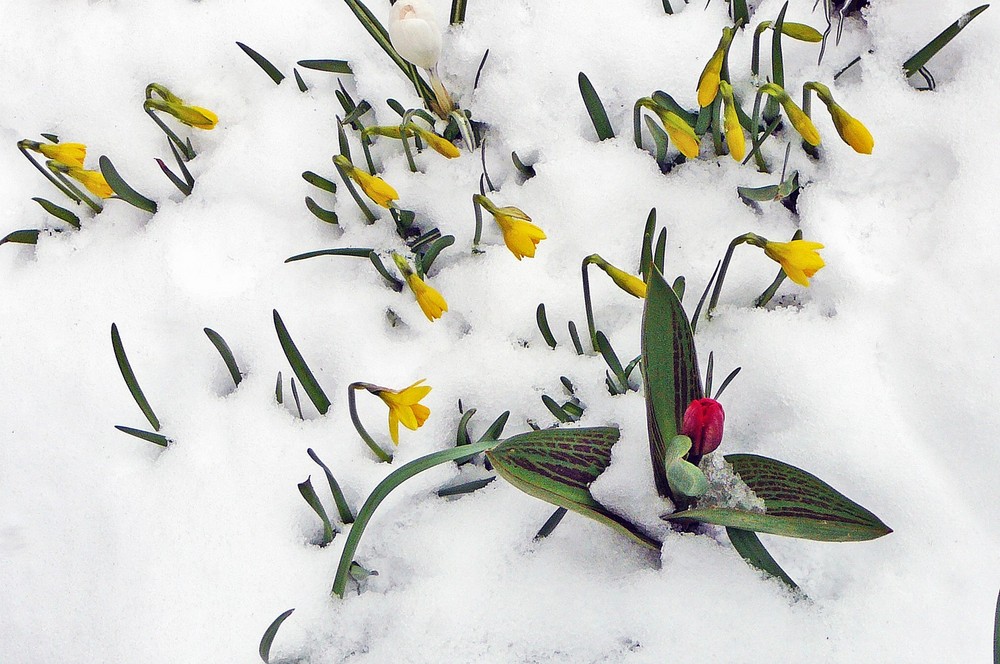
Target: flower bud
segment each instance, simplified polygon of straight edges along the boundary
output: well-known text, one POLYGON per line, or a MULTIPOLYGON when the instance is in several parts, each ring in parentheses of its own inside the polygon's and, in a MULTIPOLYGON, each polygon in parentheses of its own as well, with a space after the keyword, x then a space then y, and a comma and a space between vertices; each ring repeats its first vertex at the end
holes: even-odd
POLYGON ((719 447, 723 436, 724 412, 720 403, 710 398, 703 398, 692 401, 685 412, 683 417, 681 431, 682 435, 688 436, 692 442, 689 458, 694 459, 699 459, 706 454, 711 453, 719 447))
POLYGON ((441 34, 432 9, 426 0, 399 0, 392 7, 388 25, 388 31, 393 48, 406 60, 429 71, 436 66, 440 55, 442 42, 441 34))

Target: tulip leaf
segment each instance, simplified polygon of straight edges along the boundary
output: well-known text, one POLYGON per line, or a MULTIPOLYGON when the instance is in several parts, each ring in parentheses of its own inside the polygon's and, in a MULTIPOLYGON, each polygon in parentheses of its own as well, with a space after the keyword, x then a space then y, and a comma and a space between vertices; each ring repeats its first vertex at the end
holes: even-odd
POLYGON ((314 70, 340 74, 351 75, 353 72, 347 60, 321 59, 310 59, 308 60, 301 60, 296 63, 301 67, 314 70))
POLYGON ((40 197, 35 197, 31 199, 38 203, 45 211, 76 228, 80 229, 80 219, 76 214, 69 210, 40 197))
POLYGON ((330 224, 337 225, 340 223, 337 215, 334 211, 323 209, 312 197, 307 196, 304 200, 307 208, 312 214, 322 221, 330 224))
POLYGON ((818 478, 798 468, 767 457, 745 454, 734 454, 725 457, 734 470, 765 504, 765 512, 760 512, 731 508, 695 508, 663 516, 667 520, 690 520, 757 532, 822 541, 863 541, 877 538, 892 532, 877 516, 846 497, 818 478))
POLYGON ((237 46, 259 66, 272 80, 276 84, 280 84, 285 77, 272 63, 259 53, 248 46, 240 42, 236 42, 237 46))
POLYGON ((159 431, 160 424, 138 383, 124 350, 120 335, 117 326, 113 323, 111 329, 112 345, 117 362, 128 389, 139 407, 155 431, 159 431))
POLYGON ((513 436, 485 454, 499 475, 522 491, 559 507, 563 507, 604 524, 644 546, 658 551, 661 543, 642 532, 636 525, 611 512, 593 498, 589 490, 590 484, 600 476, 610 464, 612 447, 619 438, 619 430, 612 427, 572 429, 552 429, 533 431, 513 436))
POLYGON ((467 0, 452 0, 450 19, 450 23, 453 25, 464 23, 465 19, 467 0))
POLYGON ((911 77, 923 67, 976 17, 987 9, 990 5, 986 4, 978 7, 966 13, 905 62, 902 67, 906 77, 911 77))
POLYGON ((692 446, 692 440, 687 436, 679 435, 674 437, 666 447, 664 462, 668 483, 673 493, 694 498, 705 493, 709 486, 707 479, 702 471, 696 466, 685 459, 692 446))
POLYGON ((650 451, 655 484, 661 496, 670 496, 664 461, 667 443, 680 433, 680 426, 685 410, 692 401, 703 397, 701 382, 694 342, 688 318, 674 292, 667 284, 658 269, 652 269, 648 282, 642 326, 642 354, 641 366, 644 384, 650 451))
POLYGON ((280 344, 293 371, 320 414, 325 415, 329 408, 331 403, 315 378, 290 336, 278 312, 273 310, 274 323, 280 344))
POLYGON ((104 177, 108 184, 118 197, 132 205, 147 212, 154 213, 157 211, 157 204, 152 200, 140 194, 123 180, 108 157, 102 155, 99 160, 100 169, 104 177))
POLYGON ((578 76, 578 81, 581 94, 588 113, 594 125, 599 140, 604 140, 614 138, 614 133, 602 102, 596 91, 586 75, 581 71, 578 76))
POLYGON ((333 527, 326 511, 318 497, 311 483, 311 477, 305 481, 297 485, 300 493, 305 500, 320 518, 323 525, 323 533, 320 546, 325 547, 333 540, 334 534, 333 527))
POLYGON ((242 376, 231 349, 221 335, 211 329, 206 327, 204 331, 213 345, 220 354, 236 386, 238 386, 242 380, 242 376))
POLYGON ((163 447, 167 447, 170 441, 170 440, 161 434, 146 431, 129 427, 118 425, 114 427, 122 432, 163 447))
POLYGON ((5 243, 36 244, 40 234, 39 230, 26 229, 12 232, 0 239, 0 245, 5 243))
POLYGON ((261 639, 259 646, 259 655, 262 661, 266 664, 270 664, 270 650, 278 630, 283 622, 296 610, 293 608, 284 612, 273 621, 265 631, 261 639))
POLYGON ((751 531, 727 527, 726 532, 734 548, 749 565, 762 571, 782 581, 793 590, 798 590, 798 585, 784 571, 765 548, 755 533, 751 531))
POLYGON ((779 189, 779 185, 768 185, 766 186, 753 188, 749 187, 737 187, 737 191, 741 199, 745 199, 759 202, 772 201, 778 197, 779 189))

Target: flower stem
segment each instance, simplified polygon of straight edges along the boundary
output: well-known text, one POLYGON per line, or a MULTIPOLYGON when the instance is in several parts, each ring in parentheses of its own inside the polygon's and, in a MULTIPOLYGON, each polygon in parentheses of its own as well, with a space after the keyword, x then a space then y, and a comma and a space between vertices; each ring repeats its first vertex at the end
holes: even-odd
POLYGON ((335 165, 345 185, 349 191, 366 218, 368 224, 374 224, 376 220, 375 216, 367 206, 355 188, 351 179, 340 165, 335 163, 335 165))
POLYGON ((366 383, 360 382, 356 382, 349 385, 348 390, 348 401, 350 416, 353 423, 358 433, 375 455, 382 461, 391 463, 393 457, 381 448, 368 433, 362 424, 357 412, 356 401, 356 390, 366 390, 370 387, 375 387, 366 383))
POLYGON ((476 194, 473 198, 475 217, 475 231, 473 240, 472 253, 479 253, 478 247, 481 240, 482 226, 482 212, 480 198, 486 198, 476 194))
POLYGON ((18 142, 18 148, 22 153, 35 167, 40 172, 61 191, 76 203, 81 203, 81 198, 62 182, 61 178, 57 178, 55 174, 45 169, 26 149, 23 145, 24 141, 18 142))
POLYGON ((181 140, 174 131, 169 128, 154 112, 150 104, 156 100, 148 100, 144 104, 144 110, 157 125, 165 134, 170 142, 176 146, 184 157, 186 161, 192 160, 196 155, 195 151, 186 143, 181 140))
POLYGON ((589 265, 594 262, 596 254, 592 254, 583 260, 581 268, 584 299, 588 328, 594 353, 599 351, 597 340, 597 335, 591 299, 588 268, 589 265))
POLYGON ((61 181, 63 185, 73 192, 73 196, 77 197, 81 201, 85 203, 98 215, 104 208, 101 204, 94 201, 79 188, 63 175, 62 171, 58 170, 55 165, 59 162, 50 159, 46 164, 47 167, 53 174, 57 178, 61 181))
POLYGON ((728 268, 730 262, 736 247, 744 243, 760 240, 764 242, 767 241, 753 233, 747 233, 733 239, 730 243, 721 265, 716 283, 706 313, 710 316, 717 305, 728 268))

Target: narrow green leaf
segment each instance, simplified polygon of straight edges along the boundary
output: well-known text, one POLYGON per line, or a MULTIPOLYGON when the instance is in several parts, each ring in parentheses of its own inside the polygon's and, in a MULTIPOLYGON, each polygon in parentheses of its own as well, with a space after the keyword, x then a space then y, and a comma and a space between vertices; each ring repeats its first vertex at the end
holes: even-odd
POLYGON ((643 532, 634 524, 608 510, 595 500, 589 491, 589 486, 610 464, 612 447, 619 437, 618 429, 610 427, 538 430, 513 436, 485 454, 499 475, 522 491, 558 507, 563 507, 609 526, 637 543, 655 550, 659 549, 660 543, 643 532))
POLYGON ((998 596, 995 618, 994 631, 994 664, 1000 664, 1000 596, 998 596))
POLYGON ((308 59, 298 61, 297 64, 302 67, 308 69, 352 76, 353 72, 347 60, 323 59, 308 59))
POLYGON ((236 386, 239 386, 242 379, 242 375, 237 364, 234 356, 230 348, 224 339, 218 333, 207 327, 203 329, 211 342, 220 354, 236 386))
POLYGON ((390 474, 376 486, 361 508, 346 540, 331 592, 343 599, 352 562, 361 538, 376 509, 391 491, 408 479, 430 468, 488 450, 498 445, 496 441, 490 440, 470 445, 450 448, 421 457, 402 466, 390 474))
POLYGON ((664 269, 665 257, 666 241, 667 237, 666 228, 663 228, 658 235, 653 260, 653 266, 662 273, 664 269))
POLYGON ((323 463, 313 450, 310 447, 306 452, 314 462, 321 467, 325 474, 339 514, 341 521, 346 524, 353 523, 354 517, 339 484, 328 467, 323 463))
MULTIPOLYGON (((468 426, 472 416, 476 413, 476 409, 472 408, 462 414, 456 432, 456 446, 468 445, 472 442, 471 437, 468 431, 468 426)), ((459 404, 461 411, 461 400, 459 404)))
POLYGON ((536 310, 536 323, 546 343, 553 349, 557 348, 557 343, 550 329, 547 319, 544 303, 540 303, 536 310))
POLYGON ((515 167, 525 180, 530 179, 536 175, 536 172, 533 165, 525 165, 515 152, 512 151, 511 155, 513 163, 515 167))
POLYGON ((167 447, 170 441, 168 438, 160 434, 124 426, 116 425, 115 428, 122 432, 163 447, 167 447))
POLYGON ((40 135, 47 140, 51 141, 50 142, 58 144, 59 140, 58 136, 50 133, 41 133, 40 135))
POLYGON ((302 172, 302 178, 312 185, 322 190, 335 194, 337 190, 337 186, 336 183, 317 174, 311 171, 302 172))
MULTIPOLYGON (((186 196, 190 195, 193 190, 193 187, 180 177, 174 174, 161 158, 154 159, 163 173, 177 189, 186 196)), ((168 143, 172 149, 176 149, 173 144, 174 143, 168 141, 168 143)))
POLYGON ((574 321, 568 321, 568 329, 574 348, 578 355, 585 355, 579 334, 574 321))
POLYGON ((653 237, 655 233, 656 219, 656 209, 652 208, 648 214, 642 239, 640 255, 640 274, 644 282, 648 279, 653 257, 653 237))
POLYGON ((45 211, 76 228, 79 229, 81 225, 79 217, 71 211, 42 198, 35 197, 31 199, 38 203, 45 211))
POLYGON ((465 19, 467 0, 452 0, 450 18, 450 22, 452 25, 456 25, 464 23, 465 19))
POLYGON ((396 100, 391 98, 386 100, 387 105, 393 110, 401 117, 405 116, 407 110, 396 100))
POLYGON ((297 68, 293 68, 293 74, 299 91, 304 93, 308 91, 308 86, 302 78, 297 68))
POLYGON ((662 4, 665 14, 671 15, 674 13, 670 4, 670 0, 662 0, 662 4))
POLYGON ((542 395, 541 399, 546 407, 552 414, 557 419, 562 423, 568 423, 573 421, 573 418, 567 413, 548 395, 542 395))
POLYGON ((505 411, 490 425, 477 442, 494 441, 499 440, 501 434, 508 420, 510 413, 509 411, 505 411))
POLYGON ((114 353, 119 367, 128 389, 139 407, 155 431, 159 431, 160 427, 159 422, 139 385, 125 353, 117 326, 113 323, 111 329, 111 336, 114 353))
POLYGON ((685 108, 675 101, 673 97, 666 92, 658 90, 654 92, 651 98, 656 105, 679 116, 689 125, 693 127, 698 123, 699 113, 693 112, 685 108))
POLYGON ((676 277, 672 285, 672 289, 674 292, 678 300, 682 302, 684 295, 686 287, 686 279, 681 275, 676 277))
POLYGON ((323 526, 323 534, 320 546, 325 547, 333 540, 334 534, 333 528, 329 518, 311 483, 311 477, 305 481, 297 485, 300 493, 305 500, 321 519, 323 526))
POLYGON ((654 142, 655 151, 654 155, 658 164, 664 165, 666 162, 669 140, 668 136, 664 130, 648 115, 644 115, 643 118, 647 128, 654 142))
POLYGON ((673 291, 668 287, 659 270, 654 270, 649 278, 642 325, 642 359, 641 364, 644 384, 650 452, 654 478, 658 492, 664 496, 670 495, 663 460, 667 443, 678 434, 684 411, 691 402, 703 396, 693 337, 687 316, 673 291))
POLYGON ((297 389, 295 379, 291 377, 290 381, 291 391, 294 403, 296 407, 297 413, 301 420, 304 420, 304 417, 302 409, 300 400, 297 389))
POLYGON ((780 580, 793 590, 799 590, 798 585, 784 571, 767 550, 754 532, 735 528, 727 527, 726 532, 734 548, 749 565, 762 571, 780 580))
POLYGON ((403 288, 403 282, 395 277, 385 266, 377 252, 373 251, 369 251, 368 258, 378 273, 383 277, 393 290, 397 292, 401 292, 403 288))
POLYGON ((259 655, 262 661, 266 664, 270 664, 270 650, 278 630, 283 622, 296 610, 294 608, 286 611, 277 617, 264 632, 259 645, 259 655))
POLYGON ((282 373, 280 370, 277 375, 276 383, 275 388, 275 398, 277 403, 282 405, 283 401, 283 390, 282 373))
POLYGON ((325 415, 331 404, 291 338, 278 312, 273 310, 274 325, 282 348, 290 365, 310 399, 320 413, 325 415))
POLYGON ((289 258, 284 261, 286 263, 322 256, 344 256, 362 258, 367 258, 373 250, 370 248, 337 248, 314 251, 296 255, 289 258))
POLYGON ((581 94, 588 113, 594 125, 599 141, 615 137, 609 120, 605 109, 596 91, 586 75, 581 71, 578 76, 578 81, 581 94))
POLYGON ((455 237, 452 235, 445 235, 434 240, 423 254, 420 260, 423 274, 427 274, 441 251, 455 243, 455 237))
POLYGON ((1 239, 0 240, 0 245, 7 243, 12 243, 29 244, 36 245, 40 234, 39 230, 24 229, 11 232, 1 239))
POLYGON ((285 77, 270 61, 253 49, 240 42, 236 42, 237 46, 257 64, 272 80, 276 84, 280 84, 285 77))
POLYGON ((497 478, 494 476, 486 478, 472 481, 439 489, 437 493, 438 497, 449 497, 471 493, 491 484, 497 478))
POLYGON ((322 221, 330 224, 337 225, 340 223, 337 215, 334 211, 324 209, 315 202, 312 198, 307 196, 304 200, 307 208, 312 214, 322 221))
POLYGON ((123 180, 108 157, 102 155, 99 160, 100 169, 108 184, 118 197, 132 205, 147 212, 154 213, 158 210, 155 202, 148 198, 140 194, 123 180))
POLYGON ((606 336, 603 332, 598 331, 596 336, 599 351, 623 388, 627 387, 627 383, 623 366, 620 360, 615 352, 606 336))
POLYGON ((561 522, 567 513, 567 509, 563 507, 559 507, 551 515, 536 534, 534 538, 536 540, 542 539, 549 536, 561 522))
POLYGON ((749 22, 750 16, 746 0, 731 0, 731 4, 732 18, 734 23, 745 27, 749 22))
POLYGON ((798 468, 770 458, 755 455, 737 454, 724 457, 733 465, 734 470, 765 504, 765 513, 729 508, 697 508, 663 516, 666 520, 686 519, 752 531, 822 541, 863 541, 877 538, 893 532, 877 516, 846 497, 818 478, 798 468))
POLYGON ((905 62, 902 66, 906 77, 910 77, 916 73, 943 48, 967 26, 970 22, 990 6, 986 3, 966 13, 905 62))

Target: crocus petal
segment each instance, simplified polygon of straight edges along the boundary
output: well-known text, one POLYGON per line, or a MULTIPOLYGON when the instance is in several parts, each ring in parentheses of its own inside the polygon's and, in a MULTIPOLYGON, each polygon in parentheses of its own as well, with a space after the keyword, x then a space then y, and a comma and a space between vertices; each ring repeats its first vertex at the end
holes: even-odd
POLYGON ((388 31, 391 44, 404 59, 418 66, 429 70, 435 67, 440 56, 441 46, 441 31, 438 26, 432 8, 423 0, 400 0, 393 5, 388 24, 388 31))

